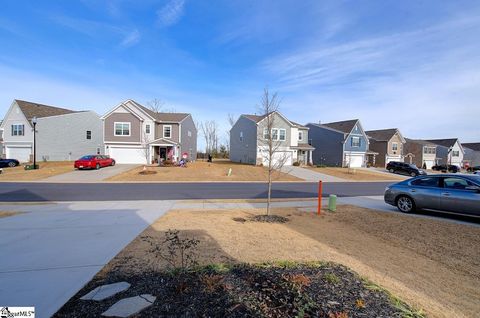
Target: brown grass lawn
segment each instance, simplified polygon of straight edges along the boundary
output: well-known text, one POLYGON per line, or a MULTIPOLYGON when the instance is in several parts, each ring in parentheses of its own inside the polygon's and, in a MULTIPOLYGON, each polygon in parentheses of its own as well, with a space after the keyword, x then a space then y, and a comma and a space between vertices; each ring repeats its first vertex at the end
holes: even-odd
MULTIPOLYGON (((139 174, 143 169, 143 167, 138 167, 126 172, 110 178, 106 181, 265 181, 267 177, 267 172, 265 168, 257 166, 235 163, 229 161, 219 160, 212 163, 208 163, 204 161, 198 161, 188 164, 188 168, 172 167, 147 167, 148 170, 155 171, 156 174, 143 175, 139 174), (233 168, 231 176, 227 176, 229 168, 233 168)), ((301 181, 301 179, 279 172, 275 172, 275 181, 301 181)))
MULTIPOLYGON (((272 213, 288 217, 290 221, 284 224, 273 224, 253 222, 236 222, 233 218, 248 219, 264 210, 201 210, 197 211, 187 210, 172 211, 159 219, 121 252, 99 273, 100 277, 112 270, 140 272, 156 260, 147 252, 152 247, 141 237, 148 236, 157 237, 160 245, 167 229, 179 229, 182 236, 193 236, 200 240, 198 248, 200 264, 249 262, 253 263, 280 260, 309 261, 331 261, 343 264, 376 283, 386 288, 405 301, 419 308, 423 308, 430 317, 474 317, 480 310, 480 228, 472 226, 370 210, 351 206, 339 206, 336 213, 325 212, 320 216, 290 208, 275 208, 272 213)), ((163 266, 160 260, 155 265, 163 266)))
POLYGON ((1 211, 0 209, 0 219, 3 218, 19 214, 24 213, 24 212, 8 211, 1 211))
POLYGON ((372 181, 395 180, 403 180, 406 178, 401 176, 393 174, 389 175, 384 174, 379 172, 371 171, 366 171, 362 169, 333 167, 318 168, 314 167, 309 167, 307 168, 317 172, 329 175, 336 177, 354 181, 372 181))
POLYGON ((3 168, 3 172, 0 176, 0 181, 31 181, 44 179, 48 177, 69 172, 74 170, 73 162, 69 161, 59 161, 57 162, 38 162, 39 169, 35 170, 24 170, 24 166, 21 165, 13 168, 3 168))

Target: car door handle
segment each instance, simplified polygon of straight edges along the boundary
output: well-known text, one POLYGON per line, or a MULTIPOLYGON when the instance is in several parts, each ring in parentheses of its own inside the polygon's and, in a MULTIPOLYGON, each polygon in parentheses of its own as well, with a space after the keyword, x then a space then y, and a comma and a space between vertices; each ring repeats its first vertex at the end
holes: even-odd
POLYGON ((450 196, 450 193, 449 192, 445 192, 441 194, 444 196, 450 196))
POLYGON ((416 190, 415 189, 411 189, 410 192, 416 192, 416 190))

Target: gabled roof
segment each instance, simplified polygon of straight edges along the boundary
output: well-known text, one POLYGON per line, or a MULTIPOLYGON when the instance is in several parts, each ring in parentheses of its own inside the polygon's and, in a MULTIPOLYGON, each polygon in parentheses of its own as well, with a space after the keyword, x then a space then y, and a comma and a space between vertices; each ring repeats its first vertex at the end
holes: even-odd
POLYGON ((413 139, 405 138, 405 140, 409 143, 416 143, 425 146, 437 146, 436 144, 426 140, 417 139, 413 139))
POLYGON ((390 129, 385 129, 377 130, 365 131, 366 134, 371 138, 377 141, 386 141, 388 142, 394 135, 398 133, 403 142, 404 141, 405 141, 397 128, 394 128, 390 129))
POLYGON ((134 104, 155 119, 156 121, 161 122, 168 122, 179 123, 191 114, 185 113, 177 113, 155 112, 148 108, 132 100, 131 100, 134 104))
POLYGON ((446 147, 453 147, 454 145, 458 140, 457 138, 453 138, 449 139, 442 139, 426 140, 432 143, 446 147))
MULTIPOLYGON (((266 115, 268 114, 260 115, 244 114, 240 115, 243 116, 255 122, 256 123, 258 123, 268 116, 266 115)), ((277 114, 282 117, 293 126, 298 128, 309 129, 309 128, 298 123, 292 121, 288 119, 283 115, 280 112, 276 111, 277 114)))
POLYGON ((476 142, 478 143, 462 143, 462 145, 464 148, 468 148, 475 151, 480 151, 480 142, 476 142))
POLYGON ((15 99, 15 101, 29 122, 33 117, 42 118, 47 117, 63 115, 78 112, 71 110, 57 107, 41 104, 20 100, 15 99))
POLYGON ((321 126, 325 126, 344 133, 349 134, 350 134, 353 129, 358 122, 360 120, 356 119, 352 119, 354 120, 350 120, 335 122, 318 124, 321 126))

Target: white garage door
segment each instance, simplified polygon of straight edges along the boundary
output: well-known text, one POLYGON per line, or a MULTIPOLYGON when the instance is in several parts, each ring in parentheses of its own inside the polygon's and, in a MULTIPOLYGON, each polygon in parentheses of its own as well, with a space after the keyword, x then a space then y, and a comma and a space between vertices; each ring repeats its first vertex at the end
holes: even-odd
POLYGON ((9 159, 16 159, 20 162, 29 162, 30 160, 31 148, 29 147, 6 147, 6 158, 9 159))
POLYGON ((116 163, 123 164, 146 164, 146 159, 144 153, 144 149, 140 148, 118 147, 111 147, 110 145, 109 152, 109 156, 114 159, 116 163))
MULTIPOLYGON (((431 169, 434 164, 435 166, 435 164, 434 160, 424 160, 424 161, 426 168, 427 169, 431 169)), ((423 164, 422 167, 418 167, 421 168, 423 168, 423 164)))
POLYGON ((404 162, 403 161, 401 156, 386 156, 386 164, 387 164, 392 161, 400 162, 404 162))
MULTIPOLYGON (((293 157, 292 152, 288 151, 278 151, 280 152, 275 152, 272 158, 272 162, 274 166, 278 166, 281 162, 284 162, 283 166, 291 166, 293 163, 293 157)), ((263 161, 263 165, 268 167, 268 155, 264 152, 262 157, 263 161)))
POLYGON ((362 167, 364 164, 364 155, 362 154, 347 154, 346 157, 346 166, 349 167, 357 168, 358 167, 362 167))

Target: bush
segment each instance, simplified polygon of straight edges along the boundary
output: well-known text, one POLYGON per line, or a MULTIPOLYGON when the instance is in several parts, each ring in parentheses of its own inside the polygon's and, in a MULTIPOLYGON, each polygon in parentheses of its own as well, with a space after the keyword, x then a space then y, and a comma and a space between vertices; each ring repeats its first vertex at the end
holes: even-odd
POLYGON ((318 165, 315 166, 318 168, 326 168, 326 165, 322 164, 318 165))
POLYGON ((293 163, 293 166, 300 166, 300 162, 297 161, 293 163))

